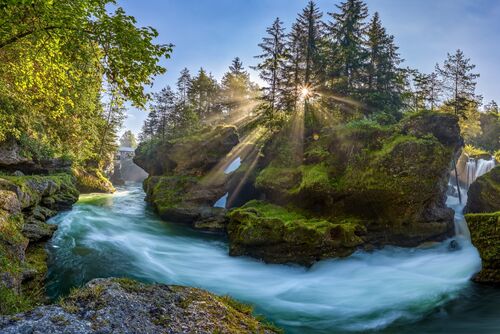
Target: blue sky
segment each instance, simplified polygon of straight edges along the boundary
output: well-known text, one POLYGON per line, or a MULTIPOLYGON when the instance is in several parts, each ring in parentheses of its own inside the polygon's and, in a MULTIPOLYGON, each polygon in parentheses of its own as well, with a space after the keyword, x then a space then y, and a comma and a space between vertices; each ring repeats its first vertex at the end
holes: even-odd
MULTIPOLYGON (((175 47, 172 58, 163 62, 168 71, 165 75, 156 78, 153 91, 159 90, 168 84, 174 85, 181 69, 187 67, 194 73, 202 66, 219 79, 225 71, 234 57, 239 56, 246 66, 257 64, 255 57, 260 51, 257 45, 265 34, 266 28, 279 16, 288 29, 308 0, 122 0, 117 3, 124 8, 128 14, 136 17, 139 25, 156 27, 160 35, 157 42, 162 43, 173 43, 175 47)), ((448 53, 460 48, 471 58, 481 76, 478 81, 478 92, 484 96, 484 102, 493 99, 500 101, 500 87, 496 84, 500 74, 500 1, 492 0, 366 0, 370 13, 379 12, 383 23, 389 33, 394 35, 402 57, 405 61, 404 65, 426 72, 432 71, 437 61, 441 63, 448 53)), ((124 128, 138 133, 148 112, 130 109, 124 128)), ((339 0, 318 0, 317 2, 323 12, 333 12, 339 0)), ((258 75, 250 71, 253 79, 258 82, 258 75)))

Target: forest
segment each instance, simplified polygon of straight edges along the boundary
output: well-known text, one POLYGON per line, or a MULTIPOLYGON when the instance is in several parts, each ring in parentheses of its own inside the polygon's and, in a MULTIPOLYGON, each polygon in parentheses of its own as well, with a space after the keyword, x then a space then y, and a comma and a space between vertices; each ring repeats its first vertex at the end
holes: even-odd
MULTIPOLYGON (((0 2, 0 333, 321 333, 495 333, 500 330, 500 195, 500 113, 497 101, 483 99, 480 72, 462 44, 435 59, 432 72, 408 66, 398 45, 398 31, 390 31, 370 0, 306 1, 291 22, 285 11, 262 28, 255 54, 236 54, 223 73, 210 69, 211 59, 184 67, 178 74, 171 70, 180 60, 183 50, 134 12, 137 4, 126 0, 11 0, 0 2), (144 122, 134 124, 140 132, 127 128, 137 111, 145 114, 144 122), (160 85, 164 77, 173 85, 160 85)), ((196 4, 173 1, 141 8, 143 16, 163 21, 161 9, 191 21, 196 4)), ((395 0, 391 8, 407 8, 395 0)), ((255 0, 254 7, 270 0, 255 0)), ((208 12, 197 18, 205 23, 208 12)))

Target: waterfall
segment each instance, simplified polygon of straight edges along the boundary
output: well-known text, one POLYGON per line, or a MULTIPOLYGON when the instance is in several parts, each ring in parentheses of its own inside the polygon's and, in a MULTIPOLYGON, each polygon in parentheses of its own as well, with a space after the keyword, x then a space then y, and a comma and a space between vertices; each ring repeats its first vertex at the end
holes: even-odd
POLYGON ((466 180, 466 184, 467 190, 473 182, 478 178, 488 172, 495 167, 495 160, 492 156, 490 159, 481 159, 469 158, 466 164, 466 171, 467 175, 466 180))
POLYGON ((454 210, 455 235, 470 240, 470 234, 463 212, 463 210, 467 202, 467 191, 471 184, 478 178, 491 170, 495 165, 495 160, 492 156, 491 160, 483 159, 468 158, 465 171, 466 173, 465 183, 458 189, 453 177, 449 180, 446 205, 454 210), (462 201, 460 202, 458 195, 458 190, 462 195, 462 201))

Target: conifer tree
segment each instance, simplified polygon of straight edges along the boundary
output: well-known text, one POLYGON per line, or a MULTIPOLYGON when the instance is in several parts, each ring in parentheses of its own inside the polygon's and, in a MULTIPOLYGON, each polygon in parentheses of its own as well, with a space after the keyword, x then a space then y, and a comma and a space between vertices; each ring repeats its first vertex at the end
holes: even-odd
POLYGON ((239 57, 236 57, 232 62, 232 63, 229 67, 229 71, 224 76, 222 80, 221 87, 222 103, 228 113, 247 103, 254 95, 253 88, 248 72, 244 68, 242 63, 239 57))
POLYGON ((283 97, 283 77, 282 73, 284 69, 285 63, 286 48, 285 41, 285 31, 279 18, 276 18, 271 27, 267 28, 267 35, 258 46, 262 49, 262 54, 255 57, 260 59, 260 63, 254 68, 259 71, 259 77, 268 84, 268 87, 264 88, 264 99, 268 102, 271 115, 274 114, 275 110, 281 108, 283 97))
POLYGON ((345 95, 352 95, 360 85, 362 72, 367 56, 367 52, 364 46, 365 42, 366 25, 365 20, 368 16, 368 10, 366 4, 361 0, 347 0, 336 7, 341 11, 338 13, 327 13, 334 19, 329 25, 330 38, 332 42, 332 47, 336 58, 334 64, 340 76, 335 88, 336 92, 345 95))
POLYGON ((202 67, 199 71, 197 76, 192 79, 188 94, 189 99, 197 115, 203 120, 212 115, 220 112, 220 106, 219 102, 220 88, 217 82, 210 73, 208 75, 202 67))
POLYGON ((475 92, 476 80, 480 75, 473 72, 475 65, 470 62, 470 58, 466 58, 463 52, 459 49, 453 55, 449 54, 442 67, 437 64, 436 69, 437 73, 441 76, 443 85, 443 91, 448 94, 448 100, 446 104, 451 107, 455 115, 464 116, 466 111, 477 98, 475 92))
POLYGON ((318 76, 320 69, 320 44, 324 31, 321 19, 323 15, 314 1, 309 1, 307 5, 297 19, 297 28, 301 30, 302 41, 303 45, 302 49, 304 53, 303 59, 304 61, 304 80, 303 85, 306 87, 317 84, 318 76))
POLYGON ((367 52, 366 75, 366 79, 363 86, 367 88, 364 99, 368 107, 368 112, 381 111, 393 111, 398 110, 401 106, 401 92, 403 88, 401 77, 401 73, 398 66, 402 61, 397 52, 397 48, 394 43, 394 36, 388 35, 380 20, 379 14, 376 12, 368 25, 366 46, 367 52))
POLYGON ((180 75, 177 81, 177 89, 179 98, 179 102, 184 106, 188 103, 188 94, 191 84, 191 76, 189 70, 185 67, 180 73, 180 75))

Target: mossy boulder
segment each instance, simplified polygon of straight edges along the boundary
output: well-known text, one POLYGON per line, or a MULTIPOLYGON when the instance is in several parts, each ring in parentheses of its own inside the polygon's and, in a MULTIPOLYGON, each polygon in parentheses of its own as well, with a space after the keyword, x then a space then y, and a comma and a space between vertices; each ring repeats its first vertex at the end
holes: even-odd
POLYGON ((161 141, 153 141, 141 143, 136 151, 134 162, 152 176, 165 175, 183 175, 200 176, 205 174, 218 164, 239 142, 238 132, 234 126, 220 126, 213 128, 208 127, 192 135, 176 139, 161 141))
POLYGON ((115 192, 115 188, 109 179, 105 177, 103 173, 97 168, 73 168, 72 172, 76 178, 77 188, 80 193, 111 193, 115 192))
POLYGON ((230 220, 227 228, 230 245, 230 255, 249 255, 271 263, 283 263, 292 262, 306 265, 310 265, 316 261, 327 258, 348 256, 363 244, 366 228, 356 219, 348 218, 340 219, 335 222, 324 219, 311 217, 295 209, 287 208, 260 201, 251 201, 241 207, 231 210, 228 216, 230 220))
POLYGON ((468 191, 468 195, 467 204, 465 208, 465 212, 472 213, 483 213, 500 211, 500 165, 494 168, 489 172, 479 177, 476 181, 472 183, 468 191))
MULTIPOLYGON (((291 204, 303 210, 312 212, 319 217, 326 217, 335 222, 343 217, 357 217, 367 229, 366 244, 377 247, 385 245, 414 246, 427 241, 441 241, 453 234, 453 211, 445 205, 446 193, 452 159, 458 152, 462 143, 456 116, 426 112, 409 116, 396 125, 384 126, 365 120, 331 128, 325 128, 315 136, 305 141, 303 148, 303 160, 299 163, 288 158, 292 141, 276 139, 265 148, 267 163, 260 171, 256 179, 256 187, 265 194, 267 201, 282 205, 291 204)), ((283 138, 289 138, 284 132, 283 138)))
POLYGON ((224 232, 226 223, 225 213, 225 209, 221 208, 214 208, 213 206, 217 199, 224 195, 224 189, 219 187, 214 187, 201 183, 199 177, 189 176, 150 176, 144 182, 144 188, 146 192, 146 200, 151 203, 162 219, 173 222, 187 224, 196 229, 212 232, 224 232))
POLYGON ((465 216, 470 230, 472 242, 479 252, 482 260, 482 270, 475 276, 474 280, 481 283, 500 285, 500 211, 495 213, 467 214, 465 216))
POLYGON ((169 286, 161 284, 147 285, 127 279, 97 279, 90 282, 83 288, 75 291, 55 305, 39 307, 31 312, 18 314, 8 317, 0 317, 0 333, 11 334, 23 332, 63 334, 68 333, 92 334, 97 333, 176 333, 273 334, 282 332, 273 325, 252 316, 252 308, 228 297, 221 297, 200 289, 178 286, 169 286))

